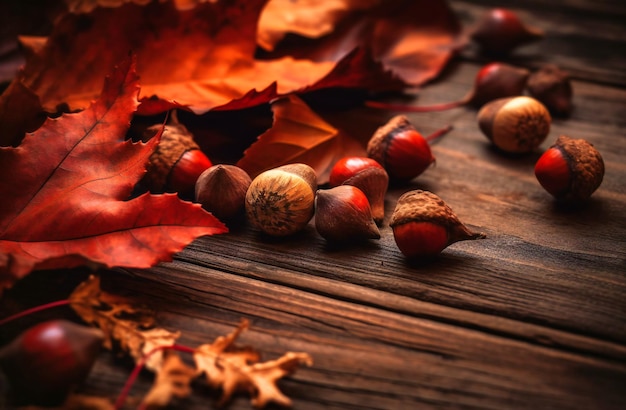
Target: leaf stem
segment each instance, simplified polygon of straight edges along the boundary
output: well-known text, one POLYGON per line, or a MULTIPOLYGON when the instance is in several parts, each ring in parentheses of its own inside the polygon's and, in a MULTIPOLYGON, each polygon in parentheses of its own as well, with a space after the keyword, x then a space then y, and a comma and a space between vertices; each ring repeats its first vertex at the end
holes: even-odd
POLYGON ((167 346, 165 345, 156 347, 141 357, 141 358, 136 364, 128 378, 121 392, 116 400, 114 407, 115 410, 121 410, 124 404, 134 383, 135 382, 148 359, 155 353, 162 350, 172 350, 189 353, 194 353, 195 349, 183 345, 175 344, 167 346))
POLYGON ((449 132, 453 129, 453 125, 448 125, 435 131, 429 135, 424 138, 430 143, 440 138, 449 132))
POLYGON ((392 111, 413 112, 425 112, 442 111, 462 106, 468 103, 468 99, 464 97, 464 99, 452 102, 442 103, 426 106, 418 106, 399 104, 387 103, 369 100, 365 101, 365 106, 372 108, 383 109, 392 111))
POLYGON ((70 299, 64 299, 66 300, 61 300, 54 302, 52 302, 34 307, 2 319, 0 319, 0 326, 4 325, 14 320, 45 310, 61 306, 70 305, 70 299))

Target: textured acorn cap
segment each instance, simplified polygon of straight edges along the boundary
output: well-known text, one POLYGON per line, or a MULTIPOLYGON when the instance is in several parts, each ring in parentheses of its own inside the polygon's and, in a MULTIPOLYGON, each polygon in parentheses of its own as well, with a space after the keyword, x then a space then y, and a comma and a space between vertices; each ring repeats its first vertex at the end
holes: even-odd
MULTIPOLYGON (((187 151, 200 149, 190 133, 185 126, 179 123, 175 123, 166 125, 160 141, 155 150, 150 157, 146 169, 147 171, 142 181, 145 186, 152 192, 159 193, 164 191, 167 187, 169 178, 173 168, 183 155, 187 151)), ((153 135, 160 130, 161 125, 155 125, 147 129, 145 134, 153 135)))
POLYGON ((458 241, 472 239, 485 238, 484 234, 471 232, 458 218, 449 206, 439 197, 432 192, 420 190, 414 190, 401 195, 398 201, 390 221, 390 226, 393 227, 411 222, 430 222, 445 228, 448 234, 448 245, 458 241))
POLYGON ((564 158, 569 166, 571 175, 570 180, 570 185, 561 195, 557 195, 558 199, 573 200, 580 200, 589 198, 596 189, 601 185, 605 171, 605 167, 603 159, 599 152, 594 146, 584 139, 573 139, 564 135, 560 135, 553 147, 559 149, 562 153, 564 158))

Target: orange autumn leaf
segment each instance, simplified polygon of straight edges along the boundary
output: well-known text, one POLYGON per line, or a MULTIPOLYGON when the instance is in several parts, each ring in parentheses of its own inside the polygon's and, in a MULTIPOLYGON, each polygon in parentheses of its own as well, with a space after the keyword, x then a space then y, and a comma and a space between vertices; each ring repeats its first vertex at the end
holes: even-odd
POLYGON ((145 268, 167 260, 199 236, 226 232, 226 227, 197 204, 182 201, 175 195, 144 195, 128 200, 135 185, 145 172, 145 165, 161 136, 156 136, 144 144, 124 139, 137 106, 138 80, 133 64, 128 58, 106 81, 100 98, 84 111, 47 120, 41 128, 26 137, 18 148, 0 148, 0 275, 0 291, 34 270, 52 269, 82 265, 99 266, 121 266, 145 268))
POLYGON ((293 33, 309 38, 318 38, 332 32, 340 21, 352 12, 359 10, 365 10, 382 1, 383 0, 302 0, 295 2, 291 0, 270 0, 262 12, 259 22, 257 42, 260 46, 267 50, 273 50, 278 43, 284 38, 287 33, 293 33))
POLYGON ((358 141, 343 133, 326 122, 316 114, 297 96, 293 95, 279 99, 271 104, 274 115, 274 120, 271 129, 259 136, 258 140, 247 149, 237 165, 247 171, 250 176, 254 177, 265 170, 292 163, 304 163, 312 167, 316 172, 318 184, 323 184, 327 182, 332 167, 338 159, 347 156, 361 156, 365 154, 364 148, 358 141))
POLYGON ((42 50, 30 53, 24 69, 25 84, 39 96, 45 109, 52 113, 63 107, 73 110, 83 109, 97 95, 100 79, 116 63, 124 58, 131 49, 137 57, 137 69, 142 82, 140 114, 152 114, 178 107, 201 113, 214 109, 236 109, 264 103, 282 94, 300 90, 312 90, 340 84, 345 87, 397 89, 403 84, 379 66, 372 71, 373 65, 363 61, 364 56, 349 50, 341 58, 337 67, 336 61, 315 62, 305 58, 295 59, 289 56, 268 60, 255 59, 257 21, 266 0, 237 0, 201 3, 190 9, 180 10, 170 1, 153 1, 144 6, 130 3, 111 8, 95 8, 92 12, 81 14, 68 13, 59 20, 42 50))
POLYGON ((409 85, 420 85, 435 78, 463 45, 465 41, 461 35, 461 25, 445 0, 397 0, 357 2, 353 0, 337 0, 328 2, 308 1, 271 0, 261 20, 259 31, 259 41, 271 50, 270 57, 289 55, 295 58, 309 58, 315 61, 335 61, 337 57, 357 47, 371 47, 373 60, 381 63, 385 70, 389 70, 409 85), (291 41, 284 45, 276 42, 287 33, 292 33, 319 38, 315 41, 301 42, 291 41), (314 18, 324 30, 303 30, 300 26, 302 18, 308 22, 305 27, 314 25, 314 18))
POLYGON ((157 370, 155 380, 151 389, 144 397, 142 401, 142 407, 148 409, 163 408, 170 404, 174 398, 184 398, 192 394, 191 383, 197 375, 197 371, 184 363, 178 354, 168 351, 165 356, 162 366, 157 370))

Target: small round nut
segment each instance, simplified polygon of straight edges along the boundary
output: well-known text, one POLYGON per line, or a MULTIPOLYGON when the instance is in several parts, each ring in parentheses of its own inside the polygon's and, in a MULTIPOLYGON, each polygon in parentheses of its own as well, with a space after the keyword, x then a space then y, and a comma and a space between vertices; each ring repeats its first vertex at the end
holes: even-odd
POLYGON ((247 191, 245 201, 246 214, 251 224, 267 234, 274 236, 285 236, 293 234, 303 229, 311 219, 314 213, 315 193, 317 187, 315 171, 309 166, 305 164, 291 164, 262 172, 252 182, 247 191))
POLYGON ((219 164, 211 167, 204 171, 198 178, 195 189, 195 199, 208 211, 214 214, 217 218, 226 220, 231 219, 242 214, 244 209, 245 198, 248 188, 251 183, 251 179, 247 172, 237 166, 225 164, 219 164))
POLYGON ((528 153, 537 149, 546 138, 550 130, 551 117, 546 107, 534 98, 522 96, 495 100, 483 106, 478 114, 478 121, 480 129, 492 142, 496 146, 503 151, 511 153, 528 153))

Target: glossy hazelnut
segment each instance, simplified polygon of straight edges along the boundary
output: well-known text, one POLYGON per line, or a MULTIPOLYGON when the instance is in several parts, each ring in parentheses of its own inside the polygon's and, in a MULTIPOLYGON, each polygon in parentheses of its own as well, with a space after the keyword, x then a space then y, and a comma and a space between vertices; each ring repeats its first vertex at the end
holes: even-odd
POLYGON ((227 220, 232 219, 242 214, 245 207, 245 199, 247 191, 251 183, 251 179, 247 172, 237 166, 225 164, 219 164, 211 167, 206 170, 198 177, 195 188, 195 200, 201 204, 208 211, 214 214, 217 218, 227 220))
POLYGON ((351 185, 341 185, 330 189, 318 191, 316 197, 315 227, 320 235, 330 242, 357 242, 366 239, 380 239, 380 233, 373 219, 368 199, 360 189, 351 185))

